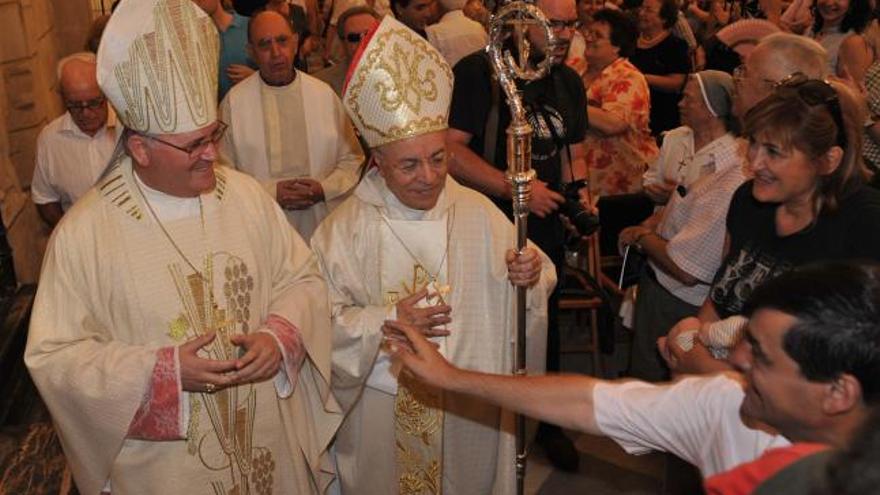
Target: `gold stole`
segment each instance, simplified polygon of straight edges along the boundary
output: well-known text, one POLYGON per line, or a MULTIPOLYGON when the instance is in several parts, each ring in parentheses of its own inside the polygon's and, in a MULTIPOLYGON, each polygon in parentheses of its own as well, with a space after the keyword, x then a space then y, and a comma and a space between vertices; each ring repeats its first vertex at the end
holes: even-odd
MULTIPOLYGON (((442 492, 443 428, 444 419, 442 391, 400 375, 395 402, 395 441, 399 495, 436 495, 442 492)), ((439 305, 445 302, 448 290, 442 290, 446 283, 449 260, 446 256, 448 239, 447 232, 447 214, 442 219, 413 221, 387 219, 382 225, 382 291, 386 304, 392 304, 426 287, 430 293, 441 293, 427 302, 423 301, 419 304, 439 305)), ((445 337, 440 341, 441 351, 445 353, 445 337)))

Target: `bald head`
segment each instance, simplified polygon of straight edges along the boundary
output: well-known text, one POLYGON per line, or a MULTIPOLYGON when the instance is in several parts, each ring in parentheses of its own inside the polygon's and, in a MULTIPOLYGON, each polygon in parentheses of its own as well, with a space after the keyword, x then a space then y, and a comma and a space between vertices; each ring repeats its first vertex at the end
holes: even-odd
POLYGON ((98 132, 106 124, 108 111, 106 100, 98 84, 96 74, 96 64, 93 54, 75 54, 60 61, 58 67, 59 90, 64 104, 78 128, 84 133, 91 136, 98 132))
POLYGON ((742 119, 747 111, 772 92, 775 83, 794 73, 801 73, 812 79, 825 79, 828 75, 828 59, 826 50, 815 41, 806 37, 787 33, 775 33, 762 39, 750 54, 743 65, 744 71, 735 78, 735 91, 734 110, 737 117, 742 119))
POLYGON ((263 11, 252 17, 249 23, 248 32, 249 43, 248 48, 251 56, 258 65, 261 78, 266 83, 273 86, 281 86, 289 84, 294 78, 295 74, 293 64, 296 53, 298 40, 288 20, 276 12, 272 11, 263 11))

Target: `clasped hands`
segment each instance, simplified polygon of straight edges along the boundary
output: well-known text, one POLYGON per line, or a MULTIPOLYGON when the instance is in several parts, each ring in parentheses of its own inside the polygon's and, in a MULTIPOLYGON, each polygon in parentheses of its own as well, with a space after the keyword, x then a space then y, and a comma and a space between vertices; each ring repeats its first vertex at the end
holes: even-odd
POLYGON ((283 209, 300 210, 309 208, 319 202, 324 200, 324 192, 320 182, 310 178, 299 178, 279 181, 276 185, 276 200, 283 209))
POLYGON ((272 378, 278 373, 282 360, 282 354, 278 344, 273 336, 265 332, 256 332, 248 334, 238 334, 231 337, 229 342, 245 350, 244 354, 236 359, 218 360, 204 358, 198 355, 198 351, 210 345, 216 339, 216 333, 212 332, 192 339, 183 344, 179 348, 180 371, 183 390, 190 392, 212 392, 229 387, 249 383, 261 382, 272 378))

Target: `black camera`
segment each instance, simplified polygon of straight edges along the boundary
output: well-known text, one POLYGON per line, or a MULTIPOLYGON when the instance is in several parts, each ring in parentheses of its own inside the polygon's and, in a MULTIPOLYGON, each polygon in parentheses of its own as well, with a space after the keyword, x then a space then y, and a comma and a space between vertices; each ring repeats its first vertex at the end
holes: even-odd
POLYGON ((588 236, 595 232, 600 226, 600 222, 599 217, 588 210, 580 203, 579 191, 582 187, 586 187, 588 182, 585 178, 568 183, 561 183, 556 189, 564 198, 564 202, 560 205, 559 212, 567 217, 573 225, 582 236, 588 236))

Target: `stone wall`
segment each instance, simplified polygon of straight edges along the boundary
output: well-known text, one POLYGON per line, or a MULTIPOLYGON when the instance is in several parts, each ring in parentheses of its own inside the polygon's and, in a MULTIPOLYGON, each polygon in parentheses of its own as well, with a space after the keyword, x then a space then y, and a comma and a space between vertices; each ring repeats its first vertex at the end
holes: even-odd
POLYGON ((59 58, 82 49, 91 19, 91 8, 88 0, 0 0, 0 207, 14 253, 17 277, 23 283, 36 281, 49 230, 42 222, 29 198, 29 187, 33 173, 36 138, 43 126, 62 113, 62 104, 56 92, 55 66, 59 58))

